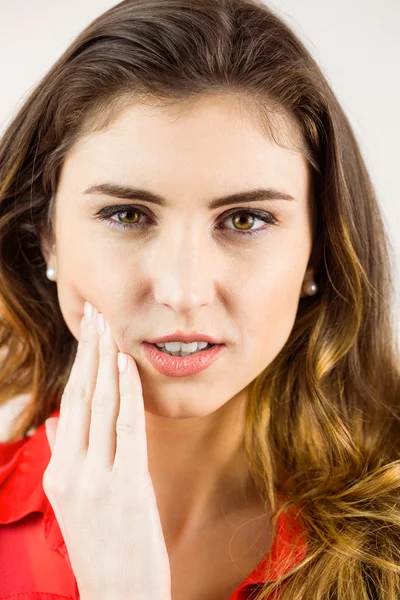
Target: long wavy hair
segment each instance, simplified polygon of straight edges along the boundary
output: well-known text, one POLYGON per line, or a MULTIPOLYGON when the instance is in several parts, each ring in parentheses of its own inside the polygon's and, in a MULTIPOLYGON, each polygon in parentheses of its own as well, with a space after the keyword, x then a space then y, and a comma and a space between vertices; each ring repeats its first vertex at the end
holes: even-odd
POLYGON ((322 72, 296 34, 260 0, 125 0, 94 20, 75 40, 26 99, 2 137, 0 144, 0 345, 0 403, 20 394, 29 393, 29 402, 13 424, 10 442, 39 426, 58 407, 76 354, 77 343, 62 317, 55 284, 48 280, 39 238, 42 232, 54 233, 54 207, 60 171, 68 151, 81 135, 105 128, 124 106, 139 100, 162 103, 190 101, 212 92, 240 95, 256 106, 259 126, 274 136, 271 107, 292 119, 301 133, 301 149, 307 159, 313 182, 314 244, 318 250, 318 295, 301 299, 291 335, 278 355, 249 386, 244 442, 251 469, 261 494, 272 504, 274 524, 282 510, 295 506, 308 537, 307 553, 301 563, 277 580, 260 585, 258 598, 264 599, 277 590, 283 600, 397 600, 400 596, 400 425, 400 361, 394 314, 394 288, 389 240, 371 181, 351 126, 322 72), (284 492, 287 501, 278 509, 276 491, 284 492))

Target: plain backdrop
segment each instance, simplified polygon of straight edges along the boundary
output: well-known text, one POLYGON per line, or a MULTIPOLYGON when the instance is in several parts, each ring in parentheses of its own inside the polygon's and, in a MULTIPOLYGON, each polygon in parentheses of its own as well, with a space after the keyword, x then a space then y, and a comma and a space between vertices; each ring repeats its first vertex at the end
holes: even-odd
MULTIPOLYGON (((360 0, 278 0, 267 3, 298 33, 319 64, 334 90, 351 122, 375 186, 393 248, 393 271, 397 292, 395 302, 398 333, 400 329, 400 196, 399 192, 400 152, 400 9, 400 0, 382 0, 375 2, 360 0)), ((119 3, 109 0, 0 0, 0 135, 26 96, 84 27, 104 11, 119 3)))

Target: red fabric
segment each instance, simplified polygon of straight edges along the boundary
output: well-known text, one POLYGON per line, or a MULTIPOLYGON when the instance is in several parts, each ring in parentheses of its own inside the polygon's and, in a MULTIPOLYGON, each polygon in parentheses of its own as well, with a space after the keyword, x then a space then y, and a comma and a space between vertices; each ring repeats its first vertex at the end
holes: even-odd
MULTIPOLYGON (((42 478, 51 456, 50 450, 43 423, 32 436, 14 442, 0 443, 0 600, 60 600, 65 597, 79 600, 79 592, 69 559, 67 549, 54 513, 42 487, 42 478)), ((296 511, 292 509, 283 512, 277 523, 277 532, 272 547, 253 572, 246 577, 228 600, 248 600, 255 586, 267 580, 266 571, 269 579, 275 578, 282 569, 282 561, 290 557, 288 568, 301 561, 306 551, 307 542, 296 515, 296 511)), ((50 416, 59 416, 58 409, 50 416)))

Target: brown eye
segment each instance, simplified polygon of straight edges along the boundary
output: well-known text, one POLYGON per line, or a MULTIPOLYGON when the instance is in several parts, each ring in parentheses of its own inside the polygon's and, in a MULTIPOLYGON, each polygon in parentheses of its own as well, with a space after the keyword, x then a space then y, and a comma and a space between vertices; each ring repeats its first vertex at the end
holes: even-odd
POLYGON ((244 232, 251 228, 255 220, 254 216, 248 213, 239 213, 239 216, 235 215, 233 221, 235 225, 236 226, 240 229, 244 228, 244 232))
POLYGON ((227 227, 228 230, 232 231, 236 234, 250 235, 267 232, 271 225, 274 225, 278 222, 276 217, 271 214, 256 210, 249 210, 243 211, 237 211, 227 216, 225 221, 233 223, 235 227, 227 227), (252 227, 258 221, 265 225, 262 227, 252 227))
POLYGON ((143 213, 142 212, 135 209, 130 209, 130 210, 116 213, 118 216, 118 222, 124 223, 127 224, 135 225, 137 224, 140 217, 143 213), (127 220, 128 218, 128 222, 122 220, 126 218, 127 220), (127 215, 126 217, 120 216, 122 215, 127 215))

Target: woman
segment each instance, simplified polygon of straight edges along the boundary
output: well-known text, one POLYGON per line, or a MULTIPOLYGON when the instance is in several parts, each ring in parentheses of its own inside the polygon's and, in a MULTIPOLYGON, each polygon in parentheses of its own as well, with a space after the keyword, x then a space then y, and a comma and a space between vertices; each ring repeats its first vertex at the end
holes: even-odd
POLYGON ((0 148, 0 222, 3 361, 1 375, 3 401, 29 391, 29 401, 1 450, 0 493, 0 598, 46 599, 60 596, 84 599, 231 600, 278 598, 282 600, 397 598, 400 592, 399 433, 399 352, 393 332, 389 245, 373 188, 349 122, 317 65, 294 33, 259 0, 125 0, 95 20, 72 44, 28 98, 3 137, 0 148))

